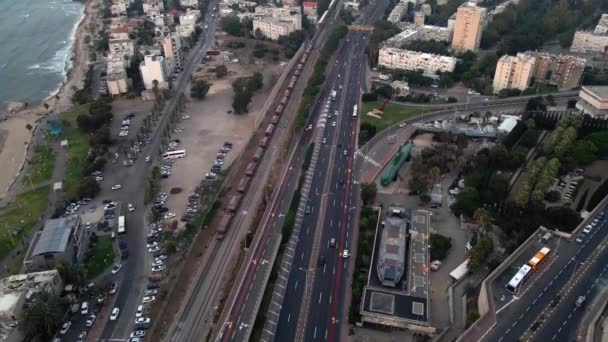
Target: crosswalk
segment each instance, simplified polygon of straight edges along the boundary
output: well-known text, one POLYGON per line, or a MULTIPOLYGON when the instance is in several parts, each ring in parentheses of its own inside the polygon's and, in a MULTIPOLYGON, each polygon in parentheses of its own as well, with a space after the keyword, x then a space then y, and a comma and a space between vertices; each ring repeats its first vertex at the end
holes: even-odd
POLYGON ((381 164, 375 161, 375 160, 368 156, 364 154, 359 150, 357 150, 355 154, 355 157, 359 157, 363 158, 366 162, 368 162, 374 166, 376 167, 380 167, 381 165, 381 164))

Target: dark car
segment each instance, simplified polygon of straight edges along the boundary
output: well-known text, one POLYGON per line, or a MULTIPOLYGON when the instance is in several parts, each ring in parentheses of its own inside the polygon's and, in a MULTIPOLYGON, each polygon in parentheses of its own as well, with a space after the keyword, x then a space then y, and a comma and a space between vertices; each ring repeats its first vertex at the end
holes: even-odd
POLYGON ((152 282, 148 284, 147 287, 148 290, 155 289, 156 289, 160 288, 160 284, 155 282, 152 282))
POLYGON ((119 243, 120 249, 127 249, 127 243, 124 241, 120 241, 119 243))
POLYGON ((320 256, 318 260, 318 266, 324 266, 326 262, 326 260, 325 256, 320 256))
POLYGON ((121 254, 121 260, 125 260, 128 259, 128 249, 127 251, 126 249, 122 251, 121 254))

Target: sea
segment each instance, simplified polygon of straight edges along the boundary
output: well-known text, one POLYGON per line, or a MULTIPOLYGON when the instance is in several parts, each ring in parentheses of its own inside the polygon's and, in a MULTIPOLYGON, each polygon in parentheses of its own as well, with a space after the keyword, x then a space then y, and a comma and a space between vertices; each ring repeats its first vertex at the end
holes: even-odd
POLYGON ((41 101, 54 95, 65 80, 68 71, 71 66, 72 47, 77 26, 84 17, 84 6, 81 2, 70 0, 0 0, 0 102, 12 101, 33 103, 41 101))

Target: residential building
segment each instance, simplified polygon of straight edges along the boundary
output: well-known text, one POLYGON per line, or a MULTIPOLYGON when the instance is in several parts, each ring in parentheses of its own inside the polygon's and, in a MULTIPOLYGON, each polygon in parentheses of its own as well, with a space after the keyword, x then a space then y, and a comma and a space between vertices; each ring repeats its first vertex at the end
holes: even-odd
POLYGON ((448 18, 447 27, 449 29, 454 30, 454 28, 456 20, 456 13, 454 13, 448 18))
POLYGON ((384 67, 391 69, 398 69, 415 71, 420 70, 427 75, 435 75, 437 71, 444 72, 452 72, 456 66, 457 58, 432 54, 394 48, 384 47, 379 50, 379 56, 378 65, 384 67))
POLYGON ((425 23, 425 17, 424 13, 420 12, 415 12, 414 14, 413 21, 415 26, 423 26, 425 23))
POLYGON ((409 2, 415 5, 417 5, 422 4, 426 2, 426 0, 407 0, 407 2, 409 2))
POLYGON ((583 86, 579 93, 579 99, 575 107, 585 114, 601 118, 608 118, 608 86, 583 86))
POLYGON ((608 14, 602 14, 601 18, 600 18, 596 27, 594 31, 594 33, 600 35, 604 35, 608 34, 608 14))
POLYGON ((390 38, 382 43, 382 46, 387 47, 401 48, 405 44, 409 43, 411 41, 418 39, 418 32, 413 29, 407 29, 402 32, 390 38))
POLYGON ((117 16, 126 16, 127 14, 127 5, 125 1, 123 0, 113 0, 111 5, 110 6, 110 11, 112 15, 117 16))
POLYGON ((162 0, 145 0, 142 4, 143 11, 145 15, 149 16, 150 15, 158 15, 164 12, 164 4, 162 0))
POLYGON ((71 215, 69 216, 55 219, 51 219, 46 221, 42 230, 36 232, 25 257, 24 262, 25 269, 29 272, 43 271, 52 269, 62 262, 66 262, 70 263, 78 261, 82 251, 84 232, 79 215, 71 215))
POLYGON ((533 53, 536 58, 535 67, 533 77, 538 81, 557 86, 560 89, 570 89, 578 86, 581 81, 587 61, 586 59, 569 55, 557 55, 540 52, 538 53, 533 53))
POLYGON ((10 335, 13 329, 9 327, 21 318, 25 309, 33 303, 33 295, 42 291, 47 291, 59 295, 63 289, 64 283, 58 271, 56 270, 50 270, 46 271, 36 272, 13 275, 0 280, 0 335, 4 336, 3 340, 10 340, 5 337, 10 335))
POLYGON ((452 39, 453 34, 453 30, 446 27, 435 26, 431 25, 424 25, 414 28, 418 33, 416 39, 428 41, 432 40, 450 42, 452 39))
POLYGON ((118 55, 109 55, 107 61, 107 69, 106 82, 109 95, 113 96, 113 97, 122 95, 127 93, 129 89, 128 83, 128 79, 126 69, 127 62, 122 56, 118 55))
POLYGON ((318 7, 318 3, 313 1, 305 1, 301 3, 303 8, 303 13, 311 23, 316 24, 318 20, 318 12, 317 14, 318 7))
POLYGON ((177 32, 165 31, 163 35, 162 42, 163 53, 167 67, 167 73, 172 74, 175 67, 182 68, 183 58, 182 52, 181 37, 177 32))
POLYGON ((301 18, 302 12, 300 7, 281 7, 263 6, 259 6, 255 8, 255 17, 262 18, 267 16, 291 22, 295 26, 295 30, 301 30, 302 28, 301 18))
POLYGON ((500 58, 497 64, 493 84, 493 89, 494 93, 498 93, 504 89, 518 89, 522 91, 526 89, 529 85, 534 72, 536 58, 532 55, 527 53, 519 53, 515 56, 504 55, 500 58))
POLYGON ((420 12, 421 12, 426 16, 430 16, 432 13, 432 9, 430 5, 431 4, 423 4, 421 7, 420 12))
POLYGON ((122 39, 124 38, 116 39, 112 38, 108 40, 109 54, 118 55, 129 58, 129 59, 134 55, 135 49, 134 42, 130 39, 122 39))
POLYGON ((179 0, 180 5, 184 7, 198 8, 198 0, 179 0))
POLYGON ((149 90, 154 88, 154 81, 158 81, 158 88, 167 88, 168 86, 167 79, 168 81, 168 74, 166 69, 165 61, 163 56, 155 55, 146 55, 140 65, 140 71, 144 85, 145 89, 149 90))
POLYGON ((397 3, 389 15, 387 19, 389 22, 396 23, 401 22, 408 9, 408 2, 406 1, 399 1, 401 2, 397 3))
POLYGON ((574 36, 572 44, 570 50, 572 52, 587 53, 592 54, 608 54, 608 34, 597 34, 593 32, 581 31, 577 31, 574 36))
POLYGON ((468 50, 476 52, 479 48, 484 19, 486 15, 486 9, 479 7, 473 2, 469 2, 458 7, 454 24, 454 30, 452 44, 452 49, 457 52, 464 52, 468 50))
POLYGON ((382 223, 381 239, 379 246, 377 262, 377 269, 378 277, 383 286, 392 287, 397 287, 405 271, 407 220, 406 222, 405 208, 391 207, 387 207, 386 216, 382 223))
POLYGON ((197 23, 201 16, 201 14, 200 10, 196 10, 188 9, 186 13, 181 13, 179 16, 179 21, 180 25, 194 25, 197 23))
POLYGON ((262 6, 258 6, 255 10, 255 14, 253 22, 253 32, 260 32, 265 37, 275 40, 282 36, 288 35, 292 32, 302 29, 301 16, 302 14, 300 8, 296 7, 281 8, 262 6))
POLYGON ((448 0, 436 0, 437 7, 438 6, 442 6, 447 4, 448 0))

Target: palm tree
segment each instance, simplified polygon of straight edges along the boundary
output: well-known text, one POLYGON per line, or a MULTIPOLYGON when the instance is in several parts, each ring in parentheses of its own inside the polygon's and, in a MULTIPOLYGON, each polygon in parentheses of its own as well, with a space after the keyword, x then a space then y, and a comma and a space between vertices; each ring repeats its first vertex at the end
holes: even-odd
POLYGON ((44 341, 50 341, 54 335, 56 330, 61 322, 64 311, 62 307, 64 303, 57 294, 44 288, 42 291, 35 294, 31 299, 33 303, 23 311, 20 321, 20 328, 26 335, 39 338, 44 341))

